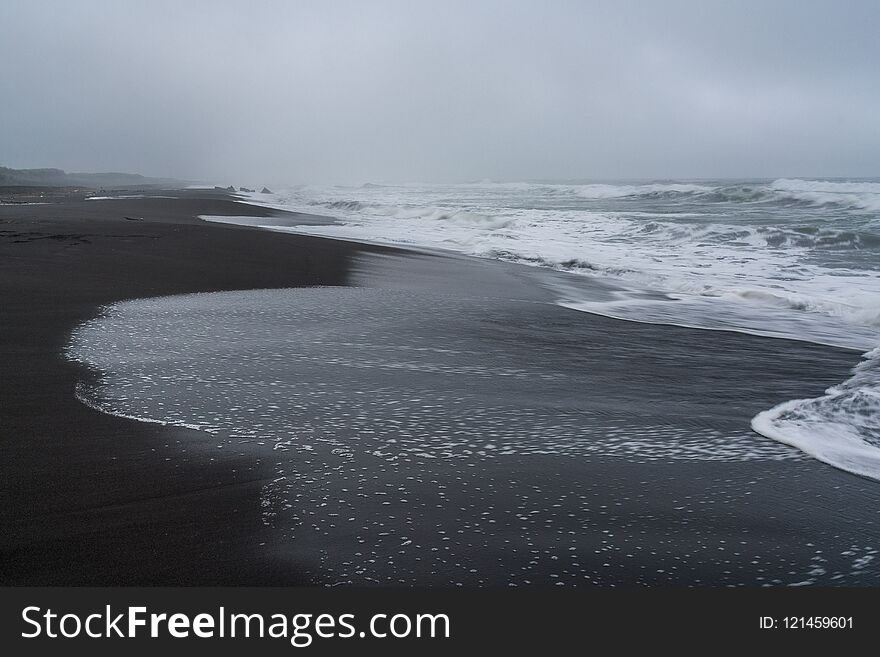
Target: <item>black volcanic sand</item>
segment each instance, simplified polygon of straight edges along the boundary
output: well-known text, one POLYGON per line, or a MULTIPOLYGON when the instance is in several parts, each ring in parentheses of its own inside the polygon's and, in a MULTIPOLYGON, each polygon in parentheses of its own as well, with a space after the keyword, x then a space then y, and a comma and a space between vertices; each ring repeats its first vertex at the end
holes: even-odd
MULTIPOLYGON (((1 208, 4 374, 2 381, 3 496, 2 579, 5 583, 50 584, 226 583, 231 584, 361 583, 446 584, 877 585, 880 539, 875 520, 880 484, 841 472, 748 431, 751 416, 787 399, 815 396, 846 377, 859 356, 850 351, 744 335, 621 322, 547 304, 559 276, 532 269, 457 258, 406 255, 384 248, 197 222, 194 215, 268 214, 210 193, 194 192, 181 199, 112 200, 1 208), (192 292, 353 283, 363 287, 225 296, 217 302, 221 321, 188 321, 208 344, 260 344, 247 358, 230 359, 211 351, 195 361, 196 375, 262 383, 278 379, 278 398, 248 400, 257 433, 249 437, 158 427, 95 412, 73 398, 76 381, 97 385, 96 376, 61 356, 72 329, 115 300, 192 292)), ((169 400, 195 412, 236 419, 226 396, 213 400, 209 389, 170 390, 169 400)), ((148 321, 126 348, 145 349, 166 336, 148 321)), ((316 221, 288 215, 272 222, 316 221)))
POLYGON ((354 246, 310 238, 290 239, 272 233, 199 221, 197 215, 240 215, 273 217, 279 221, 313 220, 242 204, 214 192, 165 192, 182 197, 84 201, 77 190, 45 190, 46 197, 58 203, 0 206, 0 313, 3 367, 0 379, 0 438, 4 455, 0 462, 0 583, 45 585, 226 584, 296 584, 304 581, 296 567, 252 555, 254 543, 264 541, 258 495, 265 473, 250 459, 231 457, 187 463, 168 459, 157 447, 178 443, 195 444, 206 438, 200 432, 152 426, 95 412, 74 399, 74 384, 90 374, 60 354, 72 328, 95 315, 101 305, 128 298, 201 291, 344 283, 354 246))

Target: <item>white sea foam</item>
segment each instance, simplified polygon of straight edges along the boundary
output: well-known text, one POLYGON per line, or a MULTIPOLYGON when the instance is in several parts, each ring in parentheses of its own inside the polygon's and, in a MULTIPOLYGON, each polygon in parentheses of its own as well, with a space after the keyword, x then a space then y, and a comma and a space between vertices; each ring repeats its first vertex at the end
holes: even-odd
POLYGON ((96 384, 78 384, 75 395, 85 404, 102 412, 152 423, 197 429, 217 435, 265 440, 277 450, 302 448, 302 433, 318 433, 315 443, 395 460, 411 456, 433 459, 491 459, 533 455, 620 458, 641 462, 695 460, 706 461, 797 460, 798 453, 764 441, 744 430, 728 433, 698 422, 646 424, 630 412, 563 406, 548 408, 512 402, 502 393, 488 401, 470 394, 471 382, 481 380, 509 391, 527 391, 538 382, 552 399, 561 400, 565 391, 585 385, 590 373, 565 370, 565 353, 551 357, 486 351, 489 344, 468 334, 434 332, 427 343, 416 322, 414 335, 396 333, 390 328, 418 317, 454 317, 483 300, 366 288, 310 288, 212 293, 132 300, 115 304, 74 331, 66 351, 69 357, 102 373, 96 384), (422 392, 401 383, 400 376, 458 383, 447 390, 446 385, 422 392), (342 378, 327 377, 327 368, 333 368, 342 378), (390 303, 398 311, 392 318, 386 311, 390 303), (302 423, 315 422, 307 432, 302 423))
POLYGON ((827 390, 825 395, 817 398, 788 401, 758 415, 752 421, 752 428, 763 435, 796 447, 819 460, 844 470, 880 481, 880 347, 865 354, 864 359, 854 370, 853 376, 843 383, 827 390))
POLYGON ((104 196, 92 196, 85 199, 90 201, 103 200, 130 199, 156 198, 171 199, 178 198, 173 196, 151 195, 126 195, 104 196))

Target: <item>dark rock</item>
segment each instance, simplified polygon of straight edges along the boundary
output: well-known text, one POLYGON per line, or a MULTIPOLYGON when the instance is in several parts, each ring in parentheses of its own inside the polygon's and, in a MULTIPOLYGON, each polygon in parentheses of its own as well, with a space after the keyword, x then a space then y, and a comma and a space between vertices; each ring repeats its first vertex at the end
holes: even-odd
POLYGON ((261 193, 267 194, 271 194, 272 192, 267 187, 263 187, 261 191, 261 193))

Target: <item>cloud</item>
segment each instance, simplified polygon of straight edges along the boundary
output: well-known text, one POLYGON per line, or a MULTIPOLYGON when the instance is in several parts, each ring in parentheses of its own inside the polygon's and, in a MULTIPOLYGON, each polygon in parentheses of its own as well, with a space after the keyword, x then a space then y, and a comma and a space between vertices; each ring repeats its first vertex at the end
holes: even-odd
POLYGON ((124 170, 249 184, 406 179, 688 177, 825 175, 880 175, 880 82, 874 68, 880 57, 880 6, 873 2, 673 2, 669 3, 585 2, 334 2, 32 2, 13 0, 0 6, 0 165, 57 166, 73 170, 124 170))

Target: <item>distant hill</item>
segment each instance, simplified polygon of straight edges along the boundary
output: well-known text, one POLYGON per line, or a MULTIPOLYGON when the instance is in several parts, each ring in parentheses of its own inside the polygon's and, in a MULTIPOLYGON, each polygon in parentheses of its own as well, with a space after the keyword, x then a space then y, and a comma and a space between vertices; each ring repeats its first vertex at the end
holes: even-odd
POLYGON ((135 174, 113 172, 105 173, 68 173, 62 170, 53 168, 33 169, 13 169, 5 167, 0 167, 0 186, 37 186, 54 187, 125 188, 175 185, 179 186, 185 184, 183 181, 167 178, 153 178, 135 174))

